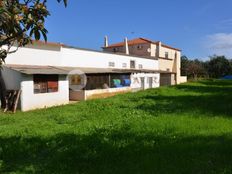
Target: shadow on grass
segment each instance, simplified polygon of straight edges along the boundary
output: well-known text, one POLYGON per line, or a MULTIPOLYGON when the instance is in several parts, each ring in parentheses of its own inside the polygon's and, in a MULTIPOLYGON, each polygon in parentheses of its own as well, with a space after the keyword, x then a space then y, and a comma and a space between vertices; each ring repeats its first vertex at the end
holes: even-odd
POLYGON ((232 86, 232 80, 220 80, 212 79, 210 80, 206 80, 198 81, 198 83, 210 86, 219 86, 223 87, 228 86, 232 86))
POLYGON ((179 85, 174 87, 174 88, 181 90, 192 92, 196 92, 200 93, 204 95, 205 94, 216 94, 225 95, 232 94, 232 85, 231 87, 227 86, 197 86, 183 85, 179 85))
POLYGON ((232 85, 232 82, 232 81, 219 84, 222 86, 216 85, 215 86, 215 82, 210 82, 204 81, 206 82, 201 82, 209 85, 207 86, 201 86, 187 85, 189 84, 175 86, 169 88, 178 89, 178 92, 183 91, 180 95, 160 95, 159 93, 155 93, 151 89, 148 94, 140 97, 136 97, 131 101, 139 103, 138 101, 143 101, 138 105, 134 108, 145 111, 157 117, 161 113, 173 114, 188 113, 193 113, 200 114, 208 116, 223 116, 232 117, 232 86, 230 88, 228 84, 232 85), (221 85, 225 83, 226 85, 221 85), (209 84, 214 84, 210 86, 209 84))
POLYGON ((147 96, 145 97, 147 102, 145 102, 137 106, 136 105, 136 109, 145 111, 146 112, 155 116, 158 116, 163 113, 164 114, 177 114, 175 115, 186 113, 197 114, 201 114, 207 116, 221 116, 232 117, 232 96, 211 95, 209 96, 147 96), (150 101, 156 101, 154 102, 148 102, 150 101))
POLYGON ((8 173, 12 172, 21 173, 68 173, 66 174, 79 173, 92 174, 99 173, 104 174, 117 173, 130 173, 134 174, 149 173, 171 173, 175 174, 188 173, 232 173, 232 168, 231 164, 232 158, 232 140, 225 136, 221 137, 212 136, 210 137, 172 137, 168 138, 152 134, 140 135, 132 134, 124 130, 109 133, 107 130, 99 130, 90 135, 61 134, 51 138, 43 139, 38 137, 30 138, 24 138, 16 137, 0 139, 0 158, 1 162, 0 173, 8 173))
MULTIPOLYGON (((181 135, 174 137, 165 133, 162 135, 152 134, 148 132, 138 134, 131 132, 127 128, 118 130, 97 129, 92 133, 84 135, 72 134, 73 133, 60 134, 50 137, 38 137, 34 136, 22 137, 18 136, 12 137, 0 137, 0 173, 37 173, 50 174, 54 173, 75 174, 96 174, 94 173, 107 174, 115 173, 138 174, 149 173, 176 174, 195 173, 199 174, 220 173, 232 173, 232 142, 231 135, 217 136, 191 136, 181 135)), ((138 109, 155 115, 158 113, 164 113, 177 114, 185 112, 190 113, 195 110, 199 113, 232 117, 232 93, 231 88, 227 85, 198 86, 194 87, 190 85, 181 85, 173 88, 177 88, 185 92, 175 95, 165 95, 157 90, 152 90, 139 93, 135 96, 134 94, 130 94, 112 99, 107 99, 103 102, 91 103, 93 107, 96 105, 100 106, 101 111, 103 106, 107 109, 111 108, 114 104, 118 112, 123 111, 125 108, 129 110, 138 109), (112 102, 110 106, 106 105, 108 102, 112 102)))

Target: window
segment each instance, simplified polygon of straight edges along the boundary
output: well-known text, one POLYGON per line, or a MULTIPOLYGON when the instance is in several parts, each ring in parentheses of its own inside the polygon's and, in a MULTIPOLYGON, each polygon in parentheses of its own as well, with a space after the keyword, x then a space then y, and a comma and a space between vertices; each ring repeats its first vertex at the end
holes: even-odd
POLYGON ((127 68, 127 63, 123 63, 122 66, 123 68, 127 68))
POLYGON ((165 52, 165 58, 168 58, 169 56, 168 52, 165 52))
POLYGON ((143 65, 141 64, 139 64, 139 69, 142 69, 143 67, 143 65))
POLYGON ((143 49, 143 46, 142 45, 138 45, 137 48, 139 50, 143 49))
POLYGON ((109 62, 109 67, 115 67, 115 63, 113 62, 109 62))
POLYGON ((35 94, 42 93, 48 93, 57 92, 58 90, 58 75, 34 75, 34 80, 33 78, 34 84, 34 92, 35 94))
POLYGON ((70 87, 72 85, 81 85, 82 79, 83 78, 79 75, 70 75, 70 85, 69 83, 70 87))
POLYGON ((175 59, 177 59, 177 52, 175 52, 175 59))
POLYGON ((130 68, 135 68, 135 61, 131 60, 130 63, 130 68))
POLYGON ((113 52, 118 52, 119 50, 119 48, 113 48, 113 52))
POLYGON ((104 89, 109 88, 110 85, 109 80, 109 75, 103 74, 91 74, 87 76, 87 83, 85 88, 86 90, 99 89, 104 89))

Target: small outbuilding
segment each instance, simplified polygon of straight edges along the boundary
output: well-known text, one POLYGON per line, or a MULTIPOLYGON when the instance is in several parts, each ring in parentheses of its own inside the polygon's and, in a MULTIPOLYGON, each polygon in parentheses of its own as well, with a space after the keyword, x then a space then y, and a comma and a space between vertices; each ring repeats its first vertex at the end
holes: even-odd
MULTIPOLYGON (((157 72, 150 70, 129 70, 121 69, 99 68, 68 67, 53 66, 19 65, 8 64, 3 67, 2 73, 8 90, 21 90, 21 95, 19 104, 19 108, 23 111, 26 111, 34 109, 66 104, 70 101, 78 101, 114 95, 120 93, 122 93, 155 87, 159 87, 159 75, 157 72), (74 89, 70 86, 72 82, 69 75, 74 69, 84 73, 86 77, 86 83, 82 89, 74 89)), ((77 85, 81 85, 81 81, 77 81, 77 85)))

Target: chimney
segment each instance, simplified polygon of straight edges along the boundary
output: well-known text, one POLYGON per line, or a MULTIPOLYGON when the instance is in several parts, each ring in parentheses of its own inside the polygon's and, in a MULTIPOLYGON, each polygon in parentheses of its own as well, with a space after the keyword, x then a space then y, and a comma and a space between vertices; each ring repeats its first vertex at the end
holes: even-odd
POLYGON ((158 57, 160 57, 160 51, 161 53, 162 44, 160 40, 158 43, 157 56, 158 57))
POLYGON ((104 47, 108 47, 109 46, 108 42, 108 38, 109 37, 105 36, 104 41, 104 47))
POLYGON ((125 50, 125 54, 129 55, 129 49, 127 36, 124 40, 125 46, 124 44, 125 50))

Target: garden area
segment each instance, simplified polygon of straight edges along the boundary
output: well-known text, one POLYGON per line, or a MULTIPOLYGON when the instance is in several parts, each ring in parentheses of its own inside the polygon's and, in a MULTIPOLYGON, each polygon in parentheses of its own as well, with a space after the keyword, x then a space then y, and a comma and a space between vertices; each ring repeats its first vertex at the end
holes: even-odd
POLYGON ((128 93, 104 99, 98 99, 62 106, 27 112, 18 112, 14 114, 6 114, 0 113, 0 173, 4 174, 39 173, 46 174, 59 173, 64 174, 93 174, 97 173, 104 174, 151 174, 155 173, 172 174, 190 173, 199 174, 232 173, 232 81, 220 80, 203 80, 196 82, 192 82, 175 86, 150 89, 134 93, 128 93))

